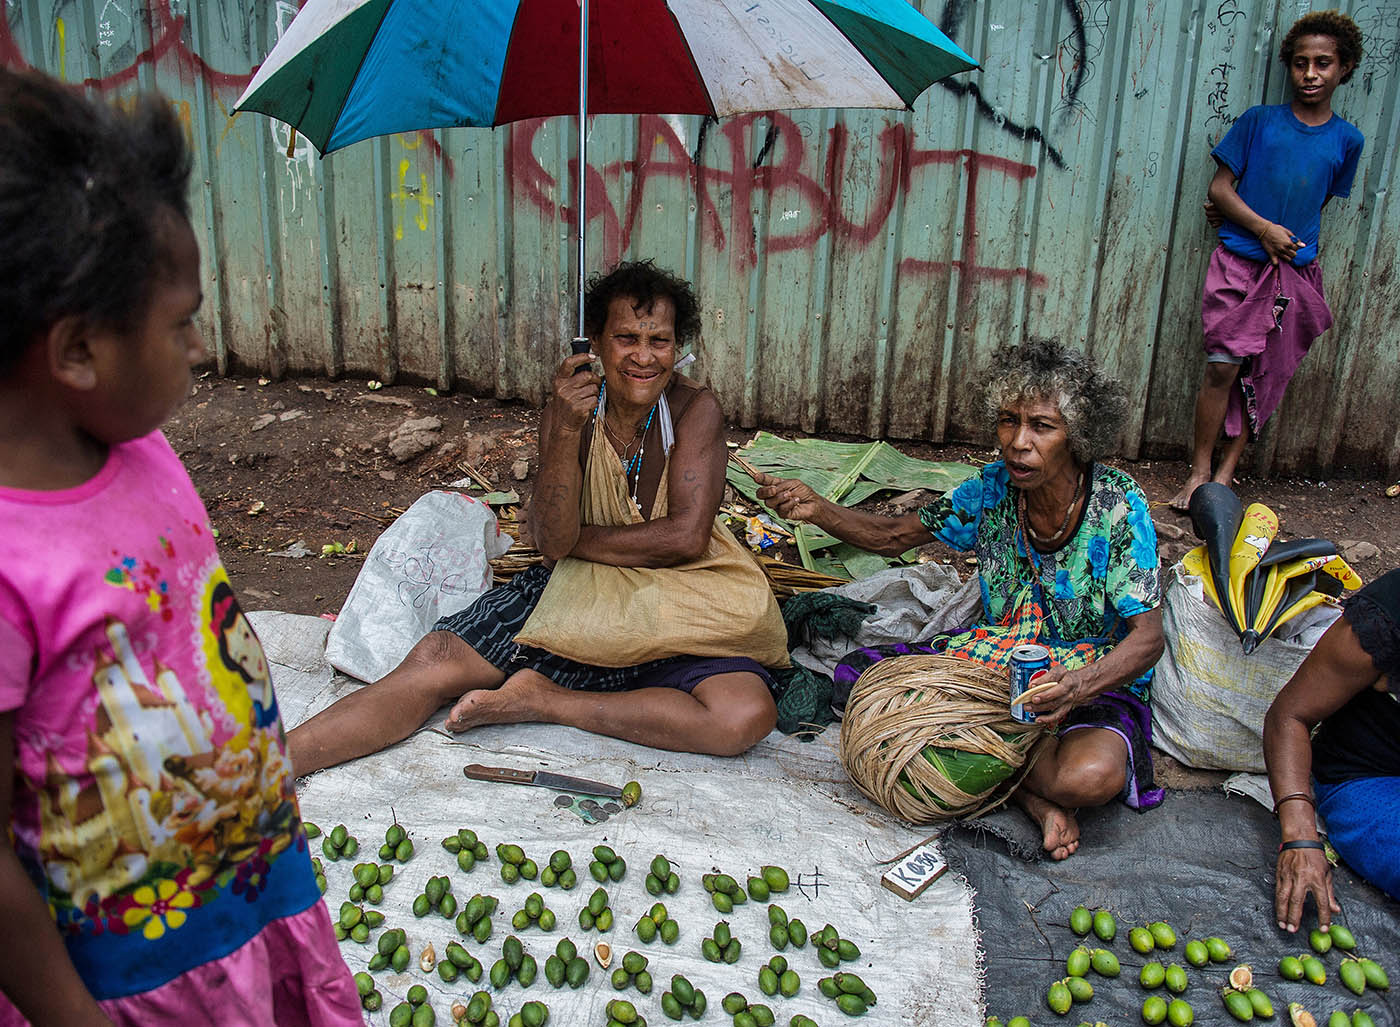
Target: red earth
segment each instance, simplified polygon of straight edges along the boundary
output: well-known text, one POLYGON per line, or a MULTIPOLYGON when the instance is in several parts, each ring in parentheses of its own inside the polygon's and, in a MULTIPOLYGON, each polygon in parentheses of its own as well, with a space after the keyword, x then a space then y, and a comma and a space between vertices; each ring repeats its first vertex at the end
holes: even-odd
MULTIPOLYGON (((362 382, 301 379, 275 382, 203 374, 195 383, 192 396, 165 428, 209 509, 227 569, 246 607, 311 614, 334 613, 344 601, 367 550, 396 515, 426 491, 466 478, 468 465, 500 492, 514 490, 528 503, 536 466, 537 410, 529 406, 403 385, 371 390, 362 382), (407 421, 436 419, 419 443, 427 448, 401 461, 390 450, 390 435, 407 421), (352 554, 321 557, 323 546, 338 544, 352 554), (299 541, 311 554, 303 557, 280 556, 299 541)), ((1363 544, 1349 549, 1353 565, 1366 581, 1400 563, 1400 498, 1386 497, 1389 482, 1346 477, 1325 481, 1244 478, 1236 487, 1243 500, 1267 503, 1282 521, 1281 537, 1320 537, 1363 544)), ((1139 481, 1152 503, 1164 560, 1174 560, 1195 543, 1188 520, 1165 505, 1186 476, 1186 464, 1173 461, 1117 462, 1139 481)), ((936 445, 918 441, 890 440, 899 448, 919 458, 979 463, 996 456, 983 444, 936 445)), ((927 548, 934 557, 971 571, 954 552, 936 543, 927 548)), ((917 497, 887 497, 867 501, 872 509, 889 509, 893 498, 908 507, 917 497)), ((752 431, 731 430, 730 440, 741 443, 752 437, 752 431)))

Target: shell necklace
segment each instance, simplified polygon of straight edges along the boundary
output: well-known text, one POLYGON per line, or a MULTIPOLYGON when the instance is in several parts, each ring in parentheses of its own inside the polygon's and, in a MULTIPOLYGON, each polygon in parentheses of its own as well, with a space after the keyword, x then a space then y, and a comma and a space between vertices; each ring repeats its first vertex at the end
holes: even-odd
POLYGON ((1083 494, 1086 476, 1085 472, 1080 470, 1075 491, 1059 529, 1050 536, 1044 537, 1035 532, 1028 517, 1026 495, 1024 491, 1020 491, 1018 501, 1018 513, 1022 528, 1033 541, 1043 546, 1059 542, 1069 529, 1074 512, 1083 494))

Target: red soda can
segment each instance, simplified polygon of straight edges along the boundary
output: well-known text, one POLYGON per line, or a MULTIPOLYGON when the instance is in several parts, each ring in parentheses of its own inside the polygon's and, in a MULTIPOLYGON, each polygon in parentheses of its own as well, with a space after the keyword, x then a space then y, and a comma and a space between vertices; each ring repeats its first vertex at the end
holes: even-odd
POLYGON ((1050 651, 1044 646, 1036 644, 1021 644, 1012 649, 1009 667, 1010 713, 1013 719, 1023 723, 1034 723, 1037 715, 1018 702, 1018 698, 1031 687, 1031 681, 1034 676, 1049 669, 1051 665, 1050 651))

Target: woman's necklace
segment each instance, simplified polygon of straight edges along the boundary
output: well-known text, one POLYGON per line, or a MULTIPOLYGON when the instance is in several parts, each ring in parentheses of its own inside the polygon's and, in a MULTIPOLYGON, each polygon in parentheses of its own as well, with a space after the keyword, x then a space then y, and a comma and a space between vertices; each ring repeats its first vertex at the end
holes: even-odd
POLYGON ((632 447, 642 435, 644 428, 643 424, 639 424, 630 441, 625 441, 618 435, 614 433, 605 416, 603 420, 603 426, 607 437, 615 443, 619 451, 621 461, 625 464, 630 457, 632 447))
POLYGON ((1043 537, 1034 531, 1028 515, 1025 491, 1019 493, 1018 512, 1022 527, 1032 540, 1042 545, 1054 544, 1063 538, 1069 528, 1075 510, 1083 493, 1086 477, 1085 472, 1081 470, 1077 482, 1075 491, 1059 529, 1052 535, 1043 537))
POLYGON ((641 470, 645 452, 645 438, 656 412, 656 404, 654 404, 645 421, 641 424, 630 442, 624 444, 620 438, 612 432, 605 415, 602 419, 604 431, 608 438, 622 447, 620 459, 624 466, 626 485, 630 487, 630 496, 635 507, 640 511, 641 507, 638 498, 641 470), (629 458, 628 454, 633 443, 638 443, 638 448, 635 454, 629 458))

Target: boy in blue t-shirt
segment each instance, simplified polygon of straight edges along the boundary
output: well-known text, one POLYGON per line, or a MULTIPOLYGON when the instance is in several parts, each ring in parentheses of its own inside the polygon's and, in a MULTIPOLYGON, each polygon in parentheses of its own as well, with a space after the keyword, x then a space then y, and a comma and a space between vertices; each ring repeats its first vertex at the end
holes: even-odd
POLYGON ((1332 112, 1331 99, 1336 87, 1350 79, 1362 55, 1362 36, 1355 22, 1334 10, 1306 14, 1287 32, 1278 55, 1289 71, 1293 94, 1290 104, 1250 107, 1211 152, 1218 165, 1208 191, 1207 215, 1219 228, 1220 244, 1210 258, 1203 291, 1202 312, 1207 363, 1196 405, 1192 465, 1189 479, 1172 501, 1172 506, 1185 511, 1196 488, 1210 479, 1214 446, 1223 426, 1228 441, 1213 479, 1229 487, 1242 450, 1281 401, 1285 388, 1313 341, 1332 324, 1316 259, 1322 209, 1331 197, 1349 195, 1364 141, 1358 128, 1332 112))

